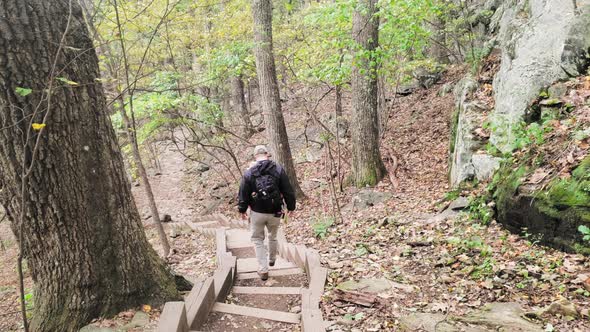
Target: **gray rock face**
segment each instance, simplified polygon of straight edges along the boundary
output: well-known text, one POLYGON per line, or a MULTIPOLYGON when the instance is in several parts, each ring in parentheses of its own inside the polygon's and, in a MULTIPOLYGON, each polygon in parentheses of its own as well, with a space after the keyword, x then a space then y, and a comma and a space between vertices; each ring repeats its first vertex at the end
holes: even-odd
POLYGON ((472 156, 472 163, 474 170, 476 178, 480 181, 488 180, 492 177, 494 173, 499 167, 501 158, 493 157, 489 155, 485 154, 476 154, 472 156))
POLYGON ((496 106, 491 119, 500 128, 491 135, 491 141, 503 152, 509 151, 514 138, 511 130, 514 124, 521 120, 529 104, 539 93, 541 89, 557 81, 582 74, 586 71, 588 63, 588 49, 590 45, 590 0, 571 1, 557 0, 506 0, 500 5, 491 22, 498 22, 498 31, 497 42, 502 51, 501 68, 494 80, 494 87, 496 106))
POLYGON ((476 165, 480 167, 480 163, 474 164, 473 159, 475 152, 483 147, 483 142, 478 139, 474 132, 482 123, 485 115, 486 107, 475 101, 471 101, 470 96, 477 88, 477 82, 468 76, 458 83, 454 92, 456 100, 456 106, 458 114, 457 119, 454 144, 451 160, 450 181, 452 186, 456 186, 463 181, 473 179, 476 177, 481 180, 480 176, 486 175, 486 170, 476 169, 476 165))
MULTIPOLYGON (((590 47, 590 0, 573 1, 555 0, 488 0, 482 8, 495 12, 489 21, 488 32, 497 35, 488 42, 496 45, 501 51, 501 66, 493 81, 495 106, 488 118, 494 129, 489 140, 502 152, 511 151, 515 139, 512 129, 515 124, 522 120, 528 106, 539 94, 541 90, 569 77, 584 74, 590 62, 588 51, 590 47)), ((451 159, 450 182, 453 187, 466 180, 475 179, 482 181, 490 178, 499 165, 499 159, 482 153, 483 144, 473 132, 482 122, 483 111, 477 102, 470 100, 469 96, 477 87, 477 83, 468 77, 458 83, 455 89, 456 105, 458 112, 454 142, 451 159)), ((548 93, 553 97, 561 96, 566 90, 555 84, 548 93)))

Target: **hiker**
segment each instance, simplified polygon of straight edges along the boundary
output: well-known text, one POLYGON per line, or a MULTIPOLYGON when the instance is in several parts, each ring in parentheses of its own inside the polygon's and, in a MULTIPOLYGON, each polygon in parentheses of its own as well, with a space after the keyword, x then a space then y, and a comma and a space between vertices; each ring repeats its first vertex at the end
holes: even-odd
POLYGON ((252 234, 251 238, 255 246, 256 255, 259 266, 258 273, 262 280, 268 280, 269 265, 274 267, 277 251, 277 234, 281 219, 284 215, 283 206, 283 200, 290 215, 296 208, 296 198, 285 170, 278 164, 270 160, 270 155, 265 145, 259 145, 254 148, 255 163, 246 171, 241 182, 238 197, 238 210, 243 220, 248 220, 247 209, 250 208, 249 222, 252 234), (265 236, 265 226, 268 230, 269 236, 268 258, 267 249, 264 244, 265 236))

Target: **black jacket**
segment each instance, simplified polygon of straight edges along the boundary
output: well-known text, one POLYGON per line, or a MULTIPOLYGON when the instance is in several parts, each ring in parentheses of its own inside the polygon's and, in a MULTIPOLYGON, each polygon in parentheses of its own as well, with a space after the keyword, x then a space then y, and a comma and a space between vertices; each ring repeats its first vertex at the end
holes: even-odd
POLYGON ((238 197, 238 209, 240 213, 245 213, 249 207, 254 211, 260 213, 275 213, 280 211, 282 207, 273 206, 267 201, 253 199, 252 194, 256 191, 255 178, 252 173, 255 168, 269 173, 279 179, 279 190, 287 207, 287 210, 292 211, 296 209, 296 201, 295 194, 285 171, 281 166, 274 162, 269 160, 261 160, 263 161, 258 161, 256 165, 247 170, 242 179, 240 186, 238 197))

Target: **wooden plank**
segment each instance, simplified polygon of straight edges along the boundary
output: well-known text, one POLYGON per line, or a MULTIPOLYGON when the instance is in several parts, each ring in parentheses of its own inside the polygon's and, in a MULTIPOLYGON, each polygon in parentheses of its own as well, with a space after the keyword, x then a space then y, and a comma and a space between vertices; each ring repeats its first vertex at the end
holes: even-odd
POLYGON ((223 302, 226 298, 230 291, 233 285, 233 275, 232 266, 228 265, 224 265, 222 263, 221 267, 216 270, 213 276, 214 282, 215 301, 219 302, 223 302))
POLYGON ((213 220, 207 220, 209 221, 189 222, 185 222, 193 231, 197 231, 200 228, 215 228, 219 226, 221 226, 217 221, 213 220))
POLYGON ((227 249, 240 249, 254 247, 254 244, 250 242, 227 242, 227 249))
MULTIPOLYGON (((258 262, 256 258, 250 258, 239 258, 237 261, 237 272, 240 273, 254 272, 258 271, 259 265, 258 267, 258 262)), ((274 266, 268 268, 271 270, 279 270, 284 269, 297 268, 298 266, 288 261, 283 259, 284 258, 277 257, 276 261, 274 266)))
POLYGON ((184 300, 187 306, 186 308, 188 312, 188 308, 189 304, 191 304, 195 302, 203 286, 204 280, 203 281, 202 279, 195 282, 192 289, 191 290, 184 300))
MULTIPOLYGON (((272 277, 285 276, 290 275, 303 274, 304 272, 302 269, 298 268, 291 268, 293 269, 274 270, 270 270, 269 272, 269 276, 272 277)), ((249 273, 242 273, 238 274, 238 280, 253 279, 260 278, 260 277, 257 272, 253 272, 249 273)))
POLYGON ((209 278, 204 281, 199 293, 192 303, 186 302, 187 310, 187 318, 188 324, 191 329, 198 329, 205 322, 210 311, 212 307, 215 302, 215 296, 214 283, 213 278, 209 278))
POLYGON ((225 229, 221 228, 217 228, 219 229, 216 229, 216 250, 217 260, 220 264, 222 258, 225 254, 227 252, 226 239, 226 233, 225 229))
POLYGON ((297 295, 301 294, 302 287, 248 287, 234 286, 232 290, 233 294, 257 294, 278 295, 297 295))
POLYGON ((231 229, 227 231, 227 234, 228 242, 249 242, 251 239, 251 234, 248 230, 242 229, 231 229))
POLYGON ((301 320, 301 315, 292 313, 258 308, 222 303, 216 303, 213 307, 213 311, 225 313, 230 314, 234 314, 253 317, 276 321, 295 324, 299 324, 301 320))
POLYGON ((230 219, 225 216, 221 214, 215 214, 215 219, 220 223, 225 226, 230 226, 230 219))
POLYGON ((186 311, 184 302, 178 301, 180 302, 167 302, 164 307, 159 319, 158 326, 158 332, 185 332, 189 331, 187 320, 186 311))
POLYGON ((305 269, 306 263, 306 247, 303 245, 296 245, 295 248, 296 248, 295 253, 295 262, 300 268, 305 269))
POLYGON ((309 283, 309 288, 311 292, 311 299, 316 302, 319 303, 324 290, 325 283, 327 278, 328 269, 320 266, 321 267, 316 267, 312 268, 309 283))
POLYGON ((231 269, 231 275, 232 285, 235 280, 237 276, 237 258, 230 253, 228 252, 223 256, 222 257, 221 266, 223 267, 227 267, 231 269))
POLYGON ((292 262, 295 262, 295 253, 296 249, 295 245, 291 244, 292 243, 287 243, 285 247, 285 251, 286 255, 284 257, 288 260, 292 262))
POLYGON ((286 241, 282 241, 278 236, 277 238, 278 244, 278 251, 279 255, 287 259, 286 246, 288 244, 286 241))
POLYGON ((305 269, 306 273, 308 276, 309 279, 311 274, 310 274, 313 267, 320 267, 321 265, 319 252, 317 250, 308 248, 306 252, 306 262, 305 269))
POLYGON ((325 332, 325 329, 321 311, 319 308, 319 303, 315 303, 312 299, 312 292, 308 289, 302 289, 302 304, 301 321, 302 332, 325 332))

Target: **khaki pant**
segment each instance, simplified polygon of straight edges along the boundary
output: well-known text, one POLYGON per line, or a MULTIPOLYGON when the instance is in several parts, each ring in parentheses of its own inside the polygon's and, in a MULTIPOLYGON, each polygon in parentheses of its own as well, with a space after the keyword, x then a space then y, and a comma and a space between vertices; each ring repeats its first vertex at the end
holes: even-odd
POLYGON ((277 234, 280 223, 280 218, 274 216, 274 214, 265 214, 252 211, 250 213, 250 227, 252 235, 251 239, 255 246, 256 257, 259 265, 259 272, 268 272, 268 259, 275 262, 277 251, 277 234), (267 249, 264 244, 265 236, 265 226, 268 230, 269 238, 269 252, 267 257, 267 249))

